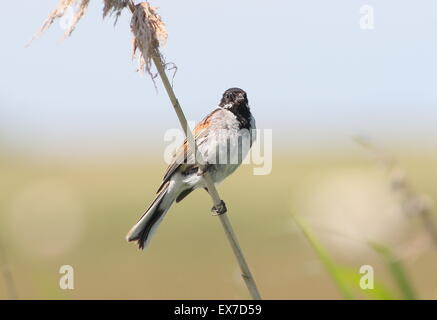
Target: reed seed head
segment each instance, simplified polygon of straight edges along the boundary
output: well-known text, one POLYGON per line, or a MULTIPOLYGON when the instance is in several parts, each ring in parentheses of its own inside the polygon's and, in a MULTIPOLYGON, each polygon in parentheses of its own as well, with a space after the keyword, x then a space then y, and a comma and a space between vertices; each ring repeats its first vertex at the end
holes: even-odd
POLYGON ((138 64, 138 70, 142 72, 146 71, 148 73, 153 77, 151 70, 152 57, 155 55, 160 55, 158 48, 164 45, 167 39, 167 32, 164 24, 161 18, 157 13, 156 8, 150 6, 148 2, 141 2, 135 6, 131 22, 131 30, 133 34, 132 49, 132 55, 135 59, 137 51, 139 51, 138 64))
POLYGON ((84 16, 88 7, 90 0, 60 0, 56 8, 48 15, 40 29, 33 35, 31 42, 36 39, 40 37, 44 32, 48 30, 55 20, 63 17, 67 11, 71 8, 75 8, 75 12, 71 22, 64 34, 63 39, 67 38, 71 35, 80 19, 84 16))
POLYGON ((124 8, 128 7, 128 0, 104 0, 103 16, 104 18, 109 15, 110 16, 114 15, 115 16, 115 20, 114 25, 116 24, 119 17, 124 8))

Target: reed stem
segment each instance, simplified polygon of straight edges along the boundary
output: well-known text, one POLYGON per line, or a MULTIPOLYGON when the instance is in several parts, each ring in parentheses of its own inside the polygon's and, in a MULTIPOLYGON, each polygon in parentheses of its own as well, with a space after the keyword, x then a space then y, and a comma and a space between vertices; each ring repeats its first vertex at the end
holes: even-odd
POLYGON ((0 270, 5 282, 6 290, 9 299, 12 300, 17 299, 17 295, 16 290, 15 283, 10 266, 8 262, 5 250, 1 243, 0 244, 0 270))

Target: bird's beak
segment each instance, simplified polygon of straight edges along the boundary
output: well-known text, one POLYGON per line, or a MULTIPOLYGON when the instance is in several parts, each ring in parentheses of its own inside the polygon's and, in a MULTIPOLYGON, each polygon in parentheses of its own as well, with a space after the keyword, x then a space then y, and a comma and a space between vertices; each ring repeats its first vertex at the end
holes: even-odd
POLYGON ((237 99, 236 99, 238 103, 244 102, 245 100, 245 98, 243 94, 239 94, 237 97, 237 99))

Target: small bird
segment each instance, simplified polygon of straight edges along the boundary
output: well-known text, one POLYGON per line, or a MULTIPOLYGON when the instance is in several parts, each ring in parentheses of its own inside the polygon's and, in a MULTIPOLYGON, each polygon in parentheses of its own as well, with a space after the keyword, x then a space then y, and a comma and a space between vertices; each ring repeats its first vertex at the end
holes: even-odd
MULTIPOLYGON (((146 247, 152 235, 173 203, 178 203, 194 190, 200 188, 207 189, 202 175, 207 171, 210 175, 214 183, 219 183, 232 173, 238 168, 249 151, 256 137, 255 121, 250 111, 246 92, 238 88, 230 88, 224 92, 218 107, 195 126, 193 134, 198 150, 204 161, 202 167, 196 164, 192 150, 186 140, 177 150, 164 175, 163 181, 158 189, 156 197, 143 215, 127 234, 126 238, 129 242, 136 241, 140 249, 146 247)), ((223 214, 226 210, 226 206, 223 201, 219 208, 213 207, 212 211, 216 214, 223 214)))

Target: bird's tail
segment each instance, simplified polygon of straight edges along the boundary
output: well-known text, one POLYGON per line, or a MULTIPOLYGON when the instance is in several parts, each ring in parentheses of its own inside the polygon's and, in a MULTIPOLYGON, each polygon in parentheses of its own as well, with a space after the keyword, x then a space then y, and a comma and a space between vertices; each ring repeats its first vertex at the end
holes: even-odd
POLYGON ((150 206, 139 220, 131 229, 128 233, 126 237, 127 241, 136 241, 140 249, 143 249, 149 242, 151 237, 156 230, 165 215, 171 206, 175 199, 174 193, 172 189, 174 189, 170 182, 168 182, 161 187, 156 197, 150 206))

